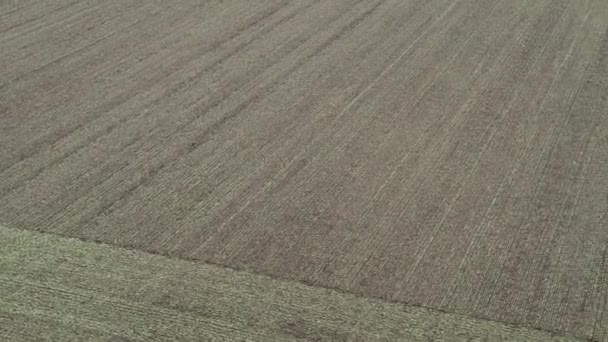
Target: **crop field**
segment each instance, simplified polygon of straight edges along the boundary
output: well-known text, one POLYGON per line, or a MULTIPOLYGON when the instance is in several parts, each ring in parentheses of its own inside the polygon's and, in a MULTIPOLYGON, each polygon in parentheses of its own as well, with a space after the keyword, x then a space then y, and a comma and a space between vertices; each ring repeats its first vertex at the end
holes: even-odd
POLYGON ((199 340, 369 340, 608 341, 608 1, 602 0, 83 0, 0 0, 0 339, 31 341, 44 336, 52 340, 128 341, 199 340))

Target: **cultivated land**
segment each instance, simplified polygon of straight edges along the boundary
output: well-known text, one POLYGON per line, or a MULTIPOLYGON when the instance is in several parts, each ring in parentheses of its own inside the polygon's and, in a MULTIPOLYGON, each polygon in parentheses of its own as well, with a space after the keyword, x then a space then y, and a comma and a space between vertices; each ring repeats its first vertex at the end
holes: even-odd
POLYGON ((220 0, 0 1, 0 226, 0 337, 27 340, 42 336, 57 340, 162 340, 168 336, 185 339, 371 340, 377 338, 413 340, 608 340, 608 2, 601 0, 220 0))

